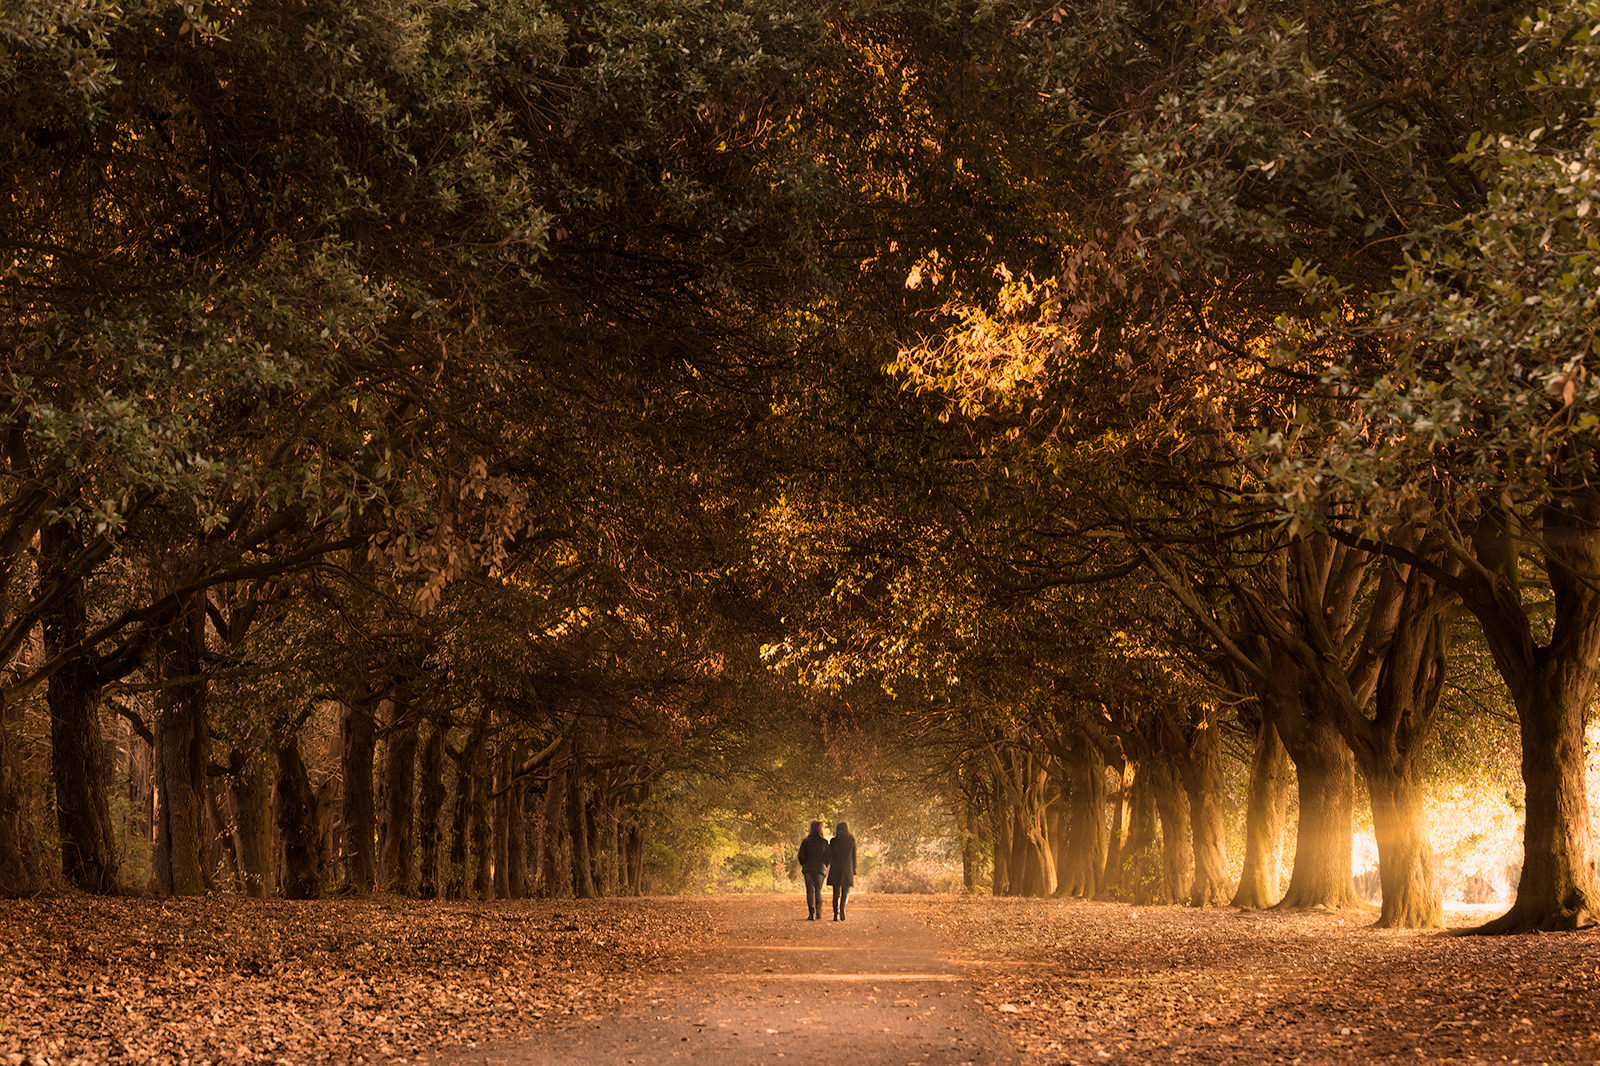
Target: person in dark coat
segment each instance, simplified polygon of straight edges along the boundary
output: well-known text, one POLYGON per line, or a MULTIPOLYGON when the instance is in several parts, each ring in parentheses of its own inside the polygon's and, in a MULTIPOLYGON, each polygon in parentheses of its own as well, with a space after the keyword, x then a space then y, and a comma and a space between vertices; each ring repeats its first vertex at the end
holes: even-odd
POLYGON ((823 822, 812 821, 809 833, 801 842, 798 853, 798 860, 805 883, 808 912, 808 920, 819 920, 825 868, 828 862, 829 849, 828 842, 823 834, 823 822))
POLYGON ((826 882, 833 887, 833 921, 845 921, 845 909, 850 889, 853 884, 857 862, 857 849, 854 837, 850 834, 847 823, 842 821, 837 824, 834 836, 828 847, 830 865, 826 882))

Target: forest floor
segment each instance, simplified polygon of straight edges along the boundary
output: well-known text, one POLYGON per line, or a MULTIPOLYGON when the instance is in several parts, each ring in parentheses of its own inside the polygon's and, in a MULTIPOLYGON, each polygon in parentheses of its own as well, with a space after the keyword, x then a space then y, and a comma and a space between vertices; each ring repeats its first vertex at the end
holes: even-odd
POLYGON ((392 899, 287 903, 220 897, 196 900, 100 899, 76 896, 0 902, 0 1066, 120 1063, 444 1063, 534 1066, 544 1063, 771 1062, 919 1064, 1103 1064, 1588 1063, 1600 1061, 1600 932, 1487 938, 1373 930, 1370 915, 1144 908, 1100 903, 860 895, 847 923, 807 923, 799 896, 424 904, 392 899))

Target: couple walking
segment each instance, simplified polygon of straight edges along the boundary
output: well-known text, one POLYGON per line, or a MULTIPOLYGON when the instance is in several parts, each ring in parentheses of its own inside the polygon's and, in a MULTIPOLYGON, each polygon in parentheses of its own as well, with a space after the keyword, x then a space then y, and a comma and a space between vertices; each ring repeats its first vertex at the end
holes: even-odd
POLYGON ((809 834, 800 843, 798 859, 805 882, 809 920, 820 920, 825 867, 827 868, 826 883, 833 887, 833 921, 845 921, 845 906, 856 871, 856 843, 845 822, 838 822, 832 842, 824 838, 822 821, 812 821, 809 834))

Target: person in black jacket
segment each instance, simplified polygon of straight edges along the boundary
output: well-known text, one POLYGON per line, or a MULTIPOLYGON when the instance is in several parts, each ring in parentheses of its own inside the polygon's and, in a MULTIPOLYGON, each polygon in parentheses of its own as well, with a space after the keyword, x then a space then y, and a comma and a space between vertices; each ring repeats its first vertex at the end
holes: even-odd
POLYGON ((845 907, 856 871, 857 857, 856 841, 850 833, 846 822, 841 821, 837 824, 834 837, 828 846, 829 868, 827 883, 833 887, 833 921, 845 921, 845 907))
POLYGON ((823 834, 823 822, 812 821, 809 833, 802 841, 799 847, 798 860, 805 883, 808 912, 808 920, 819 920, 825 868, 828 862, 828 843, 823 834))

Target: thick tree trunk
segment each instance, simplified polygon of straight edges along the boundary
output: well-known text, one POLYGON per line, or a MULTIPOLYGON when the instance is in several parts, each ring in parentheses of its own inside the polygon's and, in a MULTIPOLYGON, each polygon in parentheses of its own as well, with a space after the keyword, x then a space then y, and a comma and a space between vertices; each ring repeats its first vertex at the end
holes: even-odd
POLYGON ((1591 858, 1589 805, 1585 769, 1583 706, 1569 696, 1578 686, 1550 685, 1519 707, 1523 753, 1521 762, 1526 801, 1523 864, 1514 905, 1506 914, 1482 927, 1484 933, 1499 933, 1535 929, 1549 931, 1576 929, 1594 924, 1600 913, 1600 903, 1591 858))
POLYGON ((1351 712, 1346 719, 1347 736, 1368 786, 1378 850, 1382 900, 1380 928, 1435 928, 1443 926, 1442 895, 1425 817, 1425 789, 1413 772, 1414 758, 1435 719, 1447 675, 1448 621, 1443 610, 1445 601, 1432 576, 1414 567, 1407 577, 1377 683, 1375 714, 1370 718, 1351 712))
POLYGON ((1188 798, 1193 837, 1193 858, 1194 874, 1189 897, 1190 906, 1220 906, 1228 901, 1235 890, 1230 878, 1226 844, 1227 827, 1223 809, 1224 786, 1221 743, 1218 730, 1208 718, 1201 717, 1196 723, 1189 741, 1183 776, 1188 798))
POLYGON ((628 893, 633 896, 640 896, 644 894, 644 830, 637 824, 629 824, 626 840, 627 869, 628 873, 627 879, 628 893))
POLYGON ((212 871, 214 885, 223 884, 233 891, 242 893, 245 889, 245 876, 238 850, 236 826, 232 821, 223 797, 208 776, 206 784, 205 803, 206 818, 204 833, 207 844, 205 859, 207 869, 212 871))
POLYGON ((1122 896, 1124 856, 1127 842, 1125 823, 1129 812, 1132 782, 1130 776, 1131 766, 1125 758, 1111 768, 1116 771, 1117 785, 1112 801, 1113 807, 1110 826, 1108 830, 1106 860, 1097 899, 1116 899, 1122 896))
POLYGON ((318 802, 309 780, 296 737, 276 745, 276 774, 274 790, 274 818, 280 842, 282 861, 282 891, 285 898, 300 900, 317 898, 322 890, 326 861, 318 802))
POLYGON ((464 899, 469 883, 469 844, 470 838, 472 775, 468 764, 464 760, 457 768, 451 818, 451 834, 445 879, 445 897, 452 899, 464 899))
MULTIPOLYGON (((1053 896, 1058 887, 1057 847, 1051 835, 1050 803, 1045 802, 1042 795, 1035 795, 1025 813, 1023 828, 1028 845, 1028 886, 1027 895, 1038 898, 1053 896)), ((1043 770, 1039 775, 1041 793, 1043 788, 1043 770)))
POLYGON ((995 896, 1006 896, 1014 894, 1020 884, 1020 870, 1014 873, 1012 865, 1012 830, 1014 823, 1011 805, 1002 787, 997 783, 994 788, 990 811, 993 840, 994 868, 992 891, 995 896))
POLYGON ((203 859, 205 848, 205 775, 208 763, 207 686, 202 676, 205 618, 203 597, 191 596, 158 640, 157 666, 164 683, 157 697, 155 735, 156 823, 153 862, 155 888, 159 893, 173 895, 199 895, 212 886, 203 859))
POLYGON ((49 679, 46 697, 51 723, 51 762, 63 871, 69 883, 85 892, 112 895, 120 891, 118 854, 105 789, 106 776, 103 745, 99 725, 100 684, 87 662, 70 662, 49 679))
POLYGON ((581 778, 574 767, 566 792, 567 824, 571 845, 572 886, 574 896, 581 899, 597 898, 598 892, 593 879, 592 853, 583 783, 581 778))
POLYGON ((1157 841, 1157 817, 1155 795, 1147 765, 1141 762, 1135 769, 1129 791, 1128 814, 1128 829, 1120 855, 1122 873, 1119 882, 1120 888, 1136 905, 1167 901, 1161 899, 1162 873, 1159 860, 1153 852, 1157 841))
POLYGON ((445 742, 449 727, 440 721, 432 725, 421 755, 419 809, 419 862, 418 895, 425 899, 437 898, 440 891, 440 844, 441 822, 447 792, 444 774, 445 742))
POLYGON ((614 792, 606 796, 605 801, 595 807, 599 824, 602 858, 602 869, 601 884, 603 893, 608 896, 617 896, 620 892, 623 874, 622 842, 620 805, 622 797, 614 792))
POLYGON ((526 898, 531 892, 528 858, 528 830, 526 813, 527 799, 527 783, 525 778, 511 782, 507 791, 504 815, 507 824, 506 831, 505 866, 506 898, 526 898))
POLYGON ((490 846, 493 854, 493 890, 496 898, 514 898, 510 867, 513 831, 520 832, 520 826, 514 828, 511 807, 511 776, 515 759, 514 745, 501 744, 493 760, 494 770, 491 785, 491 800, 490 809, 492 817, 490 846))
POLYGON ((568 772, 564 766, 553 771, 547 780, 541 803, 541 809, 538 856, 536 864, 539 894, 549 897, 568 895, 572 887, 570 877, 563 871, 570 870, 571 863, 563 864, 561 853, 568 772))
POLYGON ((230 792, 234 829, 234 850, 239 864, 242 890, 253 898, 265 898, 275 895, 277 890, 276 867, 272 853, 272 789, 262 764, 245 754, 241 759, 232 760, 242 763, 240 770, 231 777, 230 792))
POLYGON ((344 891, 360 894, 370 893, 377 884, 376 839, 376 806, 374 792, 374 771, 376 736, 375 723, 370 704, 360 699, 353 699, 343 706, 340 722, 341 799, 340 804, 342 887, 344 891))
MULTIPOLYGON (((107 774, 99 718, 103 682, 96 672, 91 653, 69 660, 47 681, 46 698, 51 723, 51 763, 63 872, 70 884, 89 893, 110 894, 120 892, 119 861, 107 798, 107 774)), ((81 642, 89 634, 82 585, 67 574, 67 564, 81 555, 84 549, 68 526, 56 522, 40 531, 40 584, 63 584, 66 589, 42 623, 45 654, 50 659, 81 642)))
POLYGON ((1232 906, 1244 908, 1268 908, 1277 902, 1280 892, 1283 832, 1286 823, 1291 767, 1287 753, 1269 715, 1262 715, 1252 759, 1247 799, 1244 862, 1239 886, 1231 902, 1232 906))
POLYGON ((14 898, 32 895, 49 888, 52 880, 48 872, 45 853, 33 815, 14 737, 20 732, 23 704, 6 704, 0 697, 0 898, 14 898))
POLYGON ((1296 745, 1289 749, 1297 771, 1299 811, 1295 862, 1289 886, 1279 908, 1358 908, 1363 905, 1355 890, 1352 865, 1354 798, 1354 758, 1343 737, 1324 721, 1314 715, 1307 720, 1296 745))
POLYGON ((1525 790, 1524 858, 1515 901, 1509 912, 1479 928, 1484 933, 1569 930, 1594 924, 1600 917, 1600 885, 1592 862, 1590 811, 1585 771, 1585 722, 1600 666, 1600 498, 1590 493, 1547 507, 1541 517, 1540 538, 1555 607, 1549 644, 1539 648, 1515 583, 1516 553, 1494 548, 1495 536, 1475 538, 1475 547, 1495 575, 1467 597, 1517 709, 1522 743, 1521 767, 1525 790))
POLYGON ((1193 882, 1193 833, 1188 796, 1169 758, 1157 754, 1142 765, 1150 783, 1161 829, 1161 876, 1159 890, 1150 903, 1174 903, 1186 899, 1193 882))
POLYGON ((961 849, 964 893, 971 895, 977 892, 979 881, 979 871, 981 863, 981 819, 974 801, 970 795, 963 795, 960 804, 962 823, 961 849))
POLYGON ((1106 863, 1107 831, 1105 820, 1106 790, 1106 769, 1099 750, 1088 737, 1077 730, 1069 741, 1069 795, 1065 829, 1066 843, 1064 860, 1059 870, 1058 893, 1085 898, 1094 898, 1101 890, 1106 863))
POLYGON ((483 760, 474 760, 471 766, 470 781, 470 829, 473 858, 472 869, 472 898, 486 900, 495 899, 494 857, 490 818, 489 783, 483 760))
POLYGON ((412 864, 416 848, 413 828, 416 816, 416 779, 418 727, 408 705, 402 699, 389 702, 389 727, 383 748, 382 807, 380 822, 379 884, 384 891, 404 895, 412 893, 412 864))
POLYGON ((1366 772, 1379 854, 1382 908, 1378 926, 1386 928, 1435 928, 1443 926, 1442 897, 1434 853, 1426 827, 1422 787, 1405 773, 1379 774, 1370 769, 1366 772))

